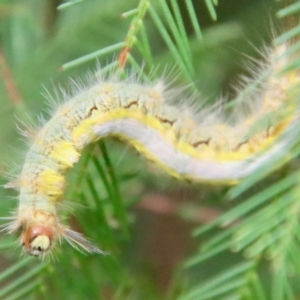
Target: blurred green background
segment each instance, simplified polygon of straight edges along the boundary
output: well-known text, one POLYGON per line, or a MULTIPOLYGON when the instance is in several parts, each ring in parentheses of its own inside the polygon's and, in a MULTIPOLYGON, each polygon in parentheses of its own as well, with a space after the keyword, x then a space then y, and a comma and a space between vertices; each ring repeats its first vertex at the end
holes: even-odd
MULTIPOLYGON (((63 210, 62 214, 69 216, 69 225, 83 233, 110 254, 106 256, 86 255, 79 253, 64 243, 49 262, 20 257, 20 248, 15 240, 3 234, 0 239, 0 274, 1 284, 0 299, 176 299, 193 285, 199 283, 235 262, 240 261, 242 255, 226 252, 198 268, 181 269, 182 262, 198 249, 198 241, 191 238, 190 233, 194 227, 211 222, 224 211, 229 210, 233 204, 222 200, 227 188, 200 186, 176 181, 168 178, 129 147, 113 139, 106 139, 105 143, 100 143, 87 149, 80 162, 70 174, 65 198, 72 211, 63 210), (112 163, 114 172, 108 179, 110 189, 103 183, 102 172, 109 172, 112 163), (110 200, 111 192, 115 196, 113 205, 110 200), (120 198, 123 204, 120 208, 120 198)), ((28 146, 21 138, 16 127, 25 128, 24 123, 39 127, 39 119, 49 117, 49 103, 45 97, 47 89, 54 99, 60 96, 52 90, 62 87, 69 91, 68 78, 85 78, 86 72, 95 70, 96 60, 91 60, 62 71, 61 66, 72 60, 125 40, 132 18, 122 18, 121 14, 137 7, 139 0, 86 0, 62 10, 56 10, 63 1, 55 0, 0 0, 0 146, 0 172, 2 185, 7 182, 7 174, 19 172, 28 146)), ((217 21, 212 20, 204 0, 193 1, 196 15, 202 30, 203 40, 196 37, 184 0, 178 2, 192 55, 194 71, 192 81, 208 103, 213 103, 222 95, 229 98, 235 98, 234 84, 241 74, 250 75, 244 62, 248 56, 260 57, 257 49, 270 42, 277 22, 273 15, 278 9, 278 3, 270 0, 220 0, 216 8, 217 21)), ((171 70, 176 60, 147 13, 143 21, 153 56, 153 68, 158 67, 158 73, 171 70)), ((16 207, 15 192, 1 189, 0 216, 6 216, 16 207)), ((97 58, 101 66, 105 66, 120 55, 118 51, 97 58)), ((163 11, 157 1, 150 1, 168 29, 168 23, 163 17, 163 11)), ((132 54, 140 65, 144 62, 142 55, 133 47, 132 54)), ((181 74, 178 79, 179 84, 189 83, 181 74)), ((267 272, 262 265, 262 273, 267 272)))

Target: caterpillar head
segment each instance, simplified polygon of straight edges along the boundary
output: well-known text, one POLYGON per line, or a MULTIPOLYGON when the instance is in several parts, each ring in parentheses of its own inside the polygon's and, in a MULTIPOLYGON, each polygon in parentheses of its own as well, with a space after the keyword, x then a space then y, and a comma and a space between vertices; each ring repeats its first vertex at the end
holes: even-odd
POLYGON ((21 242, 24 251, 30 255, 38 257, 43 258, 52 250, 57 240, 61 240, 62 237, 73 247, 78 250, 84 250, 90 253, 106 254, 96 246, 89 241, 90 240, 85 239, 83 235, 70 229, 59 223, 57 219, 52 214, 48 214, 42 211, 35 211, 35 221, 32 225, 28 226, 23 225, 23 229, 21 235, 21 242))
POLYGON ((44 258, 53 248, 58 239, 59 242, 63 238, 72 246, 79 251, 83 250, 91 253, 106 254, 87 239, 80 233, 74 231, 61 224, 54 213, 34 209, 34 207, 30 207, 20 211, 18 218, 8 218, 13 220, 2 229, 10 233, 21 231, 21 243, 24 252, 36 257, 44 258))
POLYGON ((22 247, 24 252, 30 255, 43 258, 53 247, 55 241, 59 235, 60 231, 58 229, 60 225, 56 216, 51 212, 46 212, 42 210, 37 210, 33 207, 29 207, 20 211, 18 216, 17 221, 21 230, 21 236, 20 238, 22 247))
POLYGON ((56 241, 60 236, 64 237, 67 242, 71 245, 78 250, 82 249, 90 253, 96 253, 105 254, 99 248, 83 237, 83 235, 60 225, 58 231, 54 233, 51 227, 42 225, 33 225, 22 231, 21 240, 24 252, 36 257, 44 258, 47 253, 51 251, 56 241))
POLYGON ((41 225, 33 225, 23 230, 23 231, 21 235, 21 243, 23 247, 23 250, 30 255, 38 257, 40 257, 44 256, 47 252, 51 250, 53 243, 53 233, 51 229, 49 227, 41 225))

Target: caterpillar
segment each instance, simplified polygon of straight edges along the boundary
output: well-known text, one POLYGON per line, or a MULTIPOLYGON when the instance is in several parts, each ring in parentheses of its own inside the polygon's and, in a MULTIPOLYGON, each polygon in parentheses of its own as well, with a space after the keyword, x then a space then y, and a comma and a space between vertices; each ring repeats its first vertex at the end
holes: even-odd
POLYGON ((285 146, 295 138, 293 128, 298 126, 297 121, 296 104, 289 100, 296 92, 290 92, 290 87, 296 86, 299 81, 298 73, 292 72, 280 73, 282 62, 278 57, 285 51, 285 47, 281 46, 267 52, 267 67, 260 68, 258 75, 265 72, 269 74, 260 90, 256 95, 259 99, 259 108, 251 115, 231 123, 218 118, 218 113, 204 111, 193 115, 192 110, 174 103, 175 94, 160 81, 153 84, 137 83, 135 79, 128 79, 124 81, 96 79, 90 86, 79 89, 60 106, 37 134, 26 155, 21 173, 17 179, 6 185, 7 188, 16 188, 19 192, 17 210, 4 229, 10 233, 21 232, 21 245, 26 253, 43 258, 54 246, 58 240, 65 239, 74 247, 78 246, 90 253, 104 253, 82 235, 60 222, 56 208, 62 199, 65 186, 65 175, 79 159, 86 146, 106 136, 114 136, 129 143, 147 158, 154 162, 171 176, 201 182, 233 184, 252 173, 279 154, 285 151, 285 146), (276 117, 270 118, 268 125, 259 132, 249 133, 249 128, 263 117, 278 111, 276 117))

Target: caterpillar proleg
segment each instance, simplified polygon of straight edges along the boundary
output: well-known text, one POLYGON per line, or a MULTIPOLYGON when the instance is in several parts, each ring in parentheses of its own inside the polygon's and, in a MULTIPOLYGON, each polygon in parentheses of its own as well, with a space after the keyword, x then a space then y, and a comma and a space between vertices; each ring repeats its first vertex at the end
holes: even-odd
MULTIPOLYGON (((77 93, 60 106, 36 136, 26 155, 24 164, 16 186, 19 191, 19 206, 6 230, 11 233, 21 230, 21 243, 25 252, 35 256, 43 256, 50 251, 58 240, 64 238, 72 245, 80 247, 89 252, 103 253, 80 234, 71 230, 60 222, 56 209, 58 204, 62 200, 65 184, 65 174, 78 160, 85 147, 106 136, 115 136, 131 144, 144 156, 154 162, 169 174, 177 178, 185 178, 192 181, 232 184, 252 173, 269 161, 286 151, 285 147, 290 144, 297 133, 293 128, 299 127, 295 103, 288 101, 294 95, 288 95, 290 87, 299 83, 298 73, 282 73, 276 49, 266 54, 271 57, 267 68, 262 68, 260 72, 268 72, 269 76, 260 91, 256 93, 259 98, 259 109, 250 116, 232 123, 221 121, 213 112, 208 115, 202 112, 197 116, 187 109, 174 105, 173 95, 162 83, 149 84, 138 83, 129 79, 127 81, 97 80, 90 86, 77 93), (250 134, 248 129, 264 116, 273 113, 277 116, 272 118, 264 130, 250 134)), ((11 187, 16 183, 6 185, 11 187)))

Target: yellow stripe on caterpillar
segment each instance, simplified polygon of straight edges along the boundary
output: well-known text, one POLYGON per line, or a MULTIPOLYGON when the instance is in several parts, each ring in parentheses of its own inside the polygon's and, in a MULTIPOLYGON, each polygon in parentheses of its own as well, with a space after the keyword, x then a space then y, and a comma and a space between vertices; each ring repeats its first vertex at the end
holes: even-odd
POLYGON ((41 172, 37 179, 37 194, 47 195, 51 201, 57 201, 62 195, 64 191, 65 183, 65 179, 63 175, 57 172, 50 169, 46 169, 41 172))
POLYGON ((60 141, 53 146, 53 149, 51 153, 50 152, 50 157, 54 160, 58 161, 61 164, 67 168, 69 168, 73 166, 73 164, 77 162, 80 156, 80 154, 75 148, 72 142, 68 141, 60 141))

